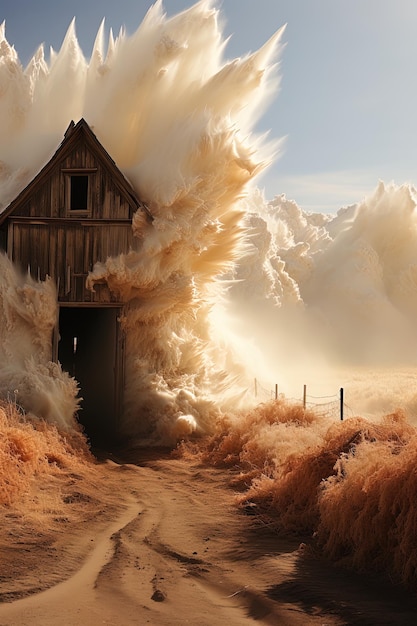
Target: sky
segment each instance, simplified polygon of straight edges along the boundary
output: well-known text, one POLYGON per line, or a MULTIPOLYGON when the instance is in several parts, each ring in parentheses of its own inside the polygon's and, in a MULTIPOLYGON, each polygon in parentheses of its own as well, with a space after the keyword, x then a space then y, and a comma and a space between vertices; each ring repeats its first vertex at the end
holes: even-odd
MULTIPOLYGON (((272 140, 285 137, 282 152, 258 182, 267 200, 283 193, 305 210, 334 213, 340 208, 360 201, 375 189, 379 181, 417 184, 417 83, 415 76, 417 57, 417 1, 413 0, 220 0, 215 4, 221 9, 224 36, 231 38, 225 51, 228 60, 260 48, 277 29, 286 24, 280 69, 281 81, 277 94, 257 125, 258 132, 268 132, 272 140)), ((123 25, 129 35, 136 30, 152 2, 148 0, 35 0, 1 0, 0 21, 6 21, 6 38, 15 48, 24 66, 41 43, 59 49, 70 22, 75 16, 77 35, 85 56, 89 57, 100 22, 106 18, 106 32, 112 27, 116 34, 123 25)), ((165 0, 163 6, 169 17, 195 4, 192 0, 165 0)))

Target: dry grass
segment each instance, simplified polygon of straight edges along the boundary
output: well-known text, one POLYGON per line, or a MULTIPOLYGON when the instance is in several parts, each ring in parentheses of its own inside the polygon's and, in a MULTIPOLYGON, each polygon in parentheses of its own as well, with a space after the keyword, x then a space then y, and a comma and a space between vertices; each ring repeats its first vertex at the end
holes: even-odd
POLYGON ((355 444, 348 453, 340 456, 336 465, 336 474, 325 482, 319 497, 320 520, 317 531, 318 541, 325 553, 332 559, 361 570, 373 569, 388 572, 397 580, 416 589, 417 583, 417 551, 415 539, 417 524, 417 468, 417 431, 406 423, 400 412, 386 417, 380 425, 363 429, 355 444))
POLYGON ((29 489, 34 479, 43 476, 53 476, 63 472, 75 471, 93 461, 82 433, 74 430, 59 432, 56 427, 43 421, 22 413, 14 403, 0 402, 0 473, 2 479, 0 483, 0 505, 11 505, 29 489))
POLYGON ((263 521, 278 531, 314 536, 322 552, 332 560, 358 570, 383 572, 406 586, 417 589, 417 549, 415 541, 417 522, 417 430, 407 422, 406 416, 400 411, 384 417, 377 424, 358 417, 336 423, 326 422, 300 407, 287 405, 284 401, 274 401, 237 416, 225 416, 219 422, 217 432, 200 447, 201 459, 218 467, 233 467, 236 471, 233 483, 243 492, 237 498, 238 504, 257 512, 263 521))

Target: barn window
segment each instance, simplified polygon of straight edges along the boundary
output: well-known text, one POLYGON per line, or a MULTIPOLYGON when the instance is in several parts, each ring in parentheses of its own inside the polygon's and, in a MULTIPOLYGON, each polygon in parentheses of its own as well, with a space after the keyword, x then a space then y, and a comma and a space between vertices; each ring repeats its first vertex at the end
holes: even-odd
POLYGON ((89 207, 88 199, 89 175, 70 175, 70 194, 69 209, 72 211, 87 211, 89 207))
POLYGON ((93 200, 93 187, 94 189, 93 177, 97 170, 96 168, 72 169, 61 169, 65 176, 65 206, 67 213, 77 215, 82 214, 87 215, 91 215, 93 200))

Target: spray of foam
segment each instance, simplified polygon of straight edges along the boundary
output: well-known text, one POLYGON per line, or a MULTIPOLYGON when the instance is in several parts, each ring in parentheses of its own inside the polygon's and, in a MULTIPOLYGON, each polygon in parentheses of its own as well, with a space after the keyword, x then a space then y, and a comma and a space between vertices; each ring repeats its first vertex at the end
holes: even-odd
POLYGON ((78 406, 76 399, 77 387, 75 380, 61 370, 58 364, 51 362, 51 337, 56 321, 57 310, 55 286, 51 280, 41 283, 35 281, 29 276, 25 276, 18 272, 4 255, 0 255, 0 310, 1 314, 0 337, 0 395, 3 399, 16 403, 21 403, 36 416, 41 416, 48 421, 56 423, 63 429, 75 427, 74 414, 78 406))
MULTIPOLYGON (((226 45, 218 21, 218 11, 210 0, 203 0, 184 12, 167 20, 160 1, 155 3, 133 36, 111 34, 105 51, 104 24, 100 27, 89 63, 77 43, 74 22, 70 26, 59 53, 52 51, 48 63, 41 46, 25 69, 6 39, 4 23, 0 34, 0 199, 3 209, 55 151, 70 120, 84 117, 151 210, 155 221, 145 228, 137 215, 131 226, 141 243, 137 251, 98 263, 86 279, 90 288, 103 279, 127 306, 123 326, 127 335, 126 404, 123 426, 126 433, 172 440, 194 431, 208 430, 216 412, 214 399, 240 395, 245 386, 233 387, 238 376, 244 381, 244 374, 223 334, 215 329, 219 318, 213 311, 213 303, 221 301, 224 288, 216 278, 229 270, 243 250, 243 209, 239 203, 246 187, 267 164, 276 146, 253 134, 254 124, 278 84, 275 70, 283 28, 258 51, 227 63, 223 58, 226 45)), ((4 258, 5 276, 2 288, 2 343, 9 359, 0 365, 1 390, 17 389, 21 405, 49 419, 70 424, 75 407, 74 384, 49 361, 47 353, 56 313, 53 287, 16 275, 4 258), (55 397, 55 406, 37 406, 33 397, 55 397)))
MULTIPOLYGON (((268 203, 252 185, 277 148, 252 132, 258 116, 277 87, 276 65, 282 33, 281 29, 258 52, 230 62, 224 61, 225 46, 216 10, 210 1, 203 1, 169 20, 157 1, 132 37, 122 32, 104 45, 104 24, 100 27, 89 63, 78 46, 73 22, 58 53, 52 52, 46 63, 42 46, 25 69, 5 38, 4 24, 0 33, 0 202, 4 208, 55 151, 70 120, 83 116, 132 183, 155 217, 151 227, 135 216, 131 225, 140 244, 135 252, 97 264, 87 279, 90 287, 104 280, 127 306, 123 323, 127 338, 126 403, 123 426, 126 432, 171 441, 193 432, 209 431, 219 410, 249 401, 247 390, 255 376, 271 389, 277 381, 292 396, 305 383, 314 383, 317 392, 347 386, 358 412, 392 411, 401 405, 416 413, 417 398, 410 383, 410 369, 396 370, 396 381, 379 366, 415 366, 415 313, 417 309, 416 193, 413 187, 379 184, 374 193, 357 205, 341 209, 336 216, 307 213, 283 195, 268 203)), ((1 394, 22 390, 18 400, 26 407, 51 420, 71 425, 75 405, 75 383, 47 360, 55 298, 52 287, 17 276, 8 268, 2 283, 2 349, 5 356, 0 365, 1 394), (22 308, 22 293, 30 293, 38 304, 22 308), (49 398, 41 407, 34 399, 49 398)))
POLYGON ((252 251, 234 268, 231 278, 236 280, 230 288, 229 313, 242 336, 251 336, 263 354, 267 365, 263 375, 270 389, 278 382, 285 393, 300 399, 303 383, 307 383, 317 396, 333 393, 342 386, 346 388, 355 413, 370 416, 405 408, 411 417, 416 417, 417 397, 413 381, 415 377, 417 334, 415 323, 417 288, 417 231, 417 191, 410 185, 385 184, 380 182, 372 194, 356 205, 341 209, 336 216, 307 213, 283 195, 267 203, 256 189, 246 201, 245 223, 251 236, 252 251))

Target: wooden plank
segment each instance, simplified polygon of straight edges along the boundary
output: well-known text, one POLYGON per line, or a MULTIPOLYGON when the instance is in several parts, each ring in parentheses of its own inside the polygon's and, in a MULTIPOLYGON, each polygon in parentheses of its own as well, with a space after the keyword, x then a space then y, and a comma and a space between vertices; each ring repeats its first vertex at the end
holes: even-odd
POLYGON ((66 244, 65 237, 65 231, 63 227, 57 225, 56 230, 56 235, 55 239, 56 243, 56 248, 55 252, 56 256, 56 276, 58 283, 58 299, 64 296, 64 287, 65 283, 64 279, 65 263, 65 257, 64 252, 66 244))
POLYGON ((14 235, 13 231, 14 229, 14 225, 12 220, 10 220, 8 224, 7 243, 7 255, 10 260, 14 260, 14 235))
POLYGON ((60 213, 60 177, 59 172, 56 172, 54 176, 51 179, 50 211, 50 215, 53 219, 59 217, 60 213))
POLYGON ((48 229, 49 233, 49 240, 48 263, 48 275, 54 280, 56 280, 57 276, 56 262, 57 258, 57 240, 56 242, 57 234, 57 230, 54 226, 48 229))
POLYGON ((12 221, 30 224, 48 224, 53 223, 66 224, 70 226, 79 224, 83 226, 88 225, 96 227, 116 225, 131 225, 131 219, 106 219, 100 220, 89 218, 85 218, 81 219, 77 216, 72 218, 66 216, 62 218, 45 217, 43 216, 36 217, 14 216, 12 221))
POLYGON ((40 261, 39 265, 40 269, 41 279, 45 280, 47 275, 50 275, 49 255, 51 240, 49 229, 44 227, 40 226, 40 238, 42 241, 40 252, 40 261))
POLYGON ((65 174, 74 174, 82 172, 82 173, 89 174, 93 174, 97 173, 98 169, 97 167, 85 167, 77 166, 75 167, 62 167, 61 166, 60 171, 65 174))

